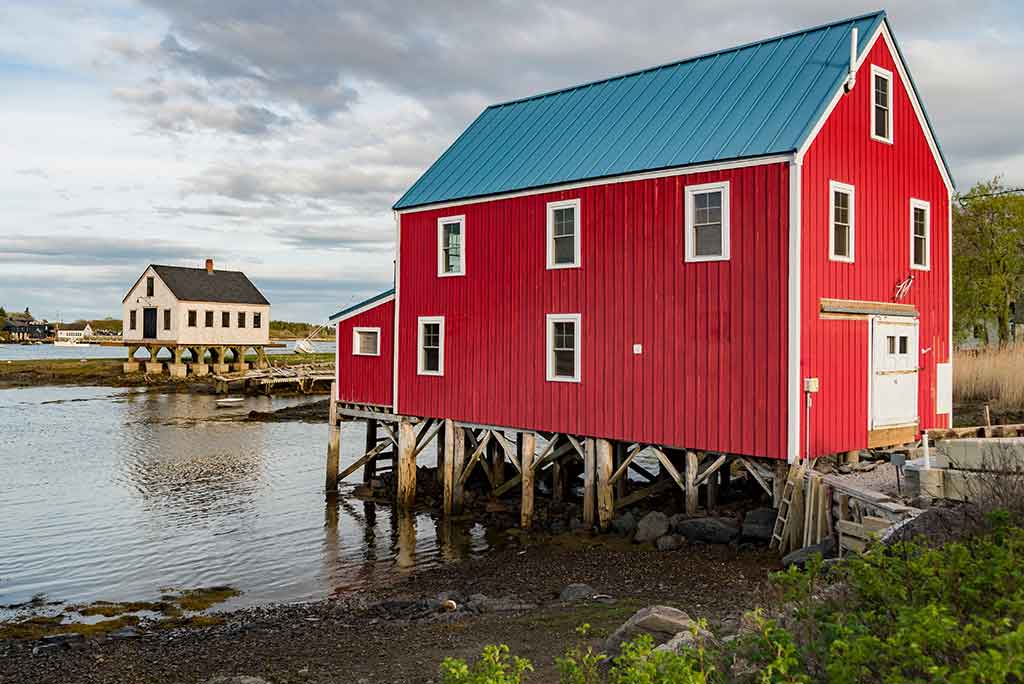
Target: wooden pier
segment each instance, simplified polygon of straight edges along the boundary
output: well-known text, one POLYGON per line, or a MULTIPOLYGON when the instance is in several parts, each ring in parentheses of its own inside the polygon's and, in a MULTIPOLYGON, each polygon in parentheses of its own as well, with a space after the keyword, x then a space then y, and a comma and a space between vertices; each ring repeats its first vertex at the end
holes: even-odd
POLYGON ((301 393, 326 392, 334 379, 333 362, 280 366, 268 365, 264 367, 230 373, 217 374, 212 377, 216 393, 223 394, 236 389, 259 393, 271 394, 275 390, 284 389, 297 391, 301 393))

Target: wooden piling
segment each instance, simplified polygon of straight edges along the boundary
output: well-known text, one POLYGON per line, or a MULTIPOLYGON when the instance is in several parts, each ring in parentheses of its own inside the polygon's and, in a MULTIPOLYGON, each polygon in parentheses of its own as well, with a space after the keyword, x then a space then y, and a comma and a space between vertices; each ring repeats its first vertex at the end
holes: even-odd
POLYGON ((584 487, 583 520, 585 527, 589 529, 593 527, 595 521, 596 499, 596 447, 595 440, 588 437, 585 441, 584 454, 584 487))
POLYGON ((527 530, 531 528, 533 523, 534 507, 534 459, 536 451, 536 438, 534 432, 525 432, 520 434, 520 457, 522 497, 521 502, 521 528, 527 530))
MULTIPOLYGON (((624 463, 628 455, 626 443, 618 441, 614 443, 614 466, 616 470, 624 463)), ((619 478, 615 484, 614 498, 617 500, 626 496, 627 492, 628 476, 628 471, 624 476, 619 478)))
MULTIPOLYGON (((454 508, 454 491, 456 475, 455 470, 455 430, 454 421, 447 419, 442 432, 444 440, 443 447, 443 460, 441 464, 443 491, 443 511, 446 516, 451 515, 454 508)), ((438 457, 441 458, 441 452, 438 457)))
POLYGON ((465 429, 451 422, 452 438, 450 456, 446 456, 446 465, 449 460, 451 464, 446 466, 452 470, 452 511, 456 514, 461 513, 464 505, 464 485, 460 480, 465 460, 465 429))
MULTIPOLYGON (((372 419, 366 419, 366 426, 365 448, 364 453, 368 453, 377 447, 377 441, 378 425, 376 420, 372 419)), ((376 476, 376 458, 368 460, 364 465, 363 472, 363 482, 368 485, 376 476)))
POLYGON ((336 383, 332 382, 329 406, 329 437, 326 470, 326 493, 331 494, 336 494, 338 490, 338 479, 340 452, 340 428, 338 423, 336 383))
POLYGON ((599 527, 603 531, 607 530, 614 515, 614 497, 613 486, 610 481, 613 471, 613 449, 610 441, 603 439, 597 439, 595 449, 597 484, 597 511, 599 527))
POLYGON ((696 484, 696 479, 699 463, 699 459, 697 453, 693 451, 687 451, 685 455, 685 470, 684 474, 685 484, 685 507, 687 515, 695 515, 698 507, 698 488, 696 484))
POLYGON ((562 464, 560 459, 557 458, 553 460, 550 468, 551 473, 552 504, 559 505, 563 503, 565 488, 565 475, 562 464))
POLYGON ((416 490, 416 435, 413 423, 406 418, 401 418, 398 423, 398 444, 396 458, 397 490, 396 495, 398 507, 409 509, 414 505, 416 490))

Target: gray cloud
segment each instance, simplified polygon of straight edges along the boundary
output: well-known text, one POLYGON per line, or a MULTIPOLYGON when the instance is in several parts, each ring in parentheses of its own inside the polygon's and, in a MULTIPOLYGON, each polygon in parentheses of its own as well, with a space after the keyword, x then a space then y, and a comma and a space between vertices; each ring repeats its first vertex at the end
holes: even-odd
POLYGON ((140 271, 145 264, 162 261, 198 260, 202 250, 196 246, 160 240, 118 239, 75 236, 71 235, 51 236, 12 235, 0 237, 0 262, 72 265, 88 265, 109 266, 118 262, 139 264, 140 271))
POLYGON ((349 250, 368 252, 392 252, 394 244, 393 235, 389 230, 378 228, 353 228, 341 226, 309 226, 287 225, 272 228, 271 233, 283 243, 299 249, 336 251, 349 250))

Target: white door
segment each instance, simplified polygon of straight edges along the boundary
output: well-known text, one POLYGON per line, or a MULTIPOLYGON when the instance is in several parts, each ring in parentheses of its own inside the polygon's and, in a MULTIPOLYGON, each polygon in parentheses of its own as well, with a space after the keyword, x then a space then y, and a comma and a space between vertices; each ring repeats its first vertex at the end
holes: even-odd
POLYGON ((873 317, 871 321, 871 393, 870 427, 873 429, 914 424, 918 422, 918 319, 873 317))

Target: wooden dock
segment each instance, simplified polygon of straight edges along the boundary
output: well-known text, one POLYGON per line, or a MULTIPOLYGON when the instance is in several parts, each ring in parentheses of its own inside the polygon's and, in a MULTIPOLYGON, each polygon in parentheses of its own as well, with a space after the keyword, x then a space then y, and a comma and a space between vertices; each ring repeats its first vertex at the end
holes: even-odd
POLYGON ((334 377, 334 366, 333 362, 278 366, 271 365, 265 368, 258 368, 235 372, 221 373, 211 376, 214 383, 215 391, 219 394, 240 390, 257 393, 271 393, 276 389, 294 390, 302 393, 327 392, 334 377))

